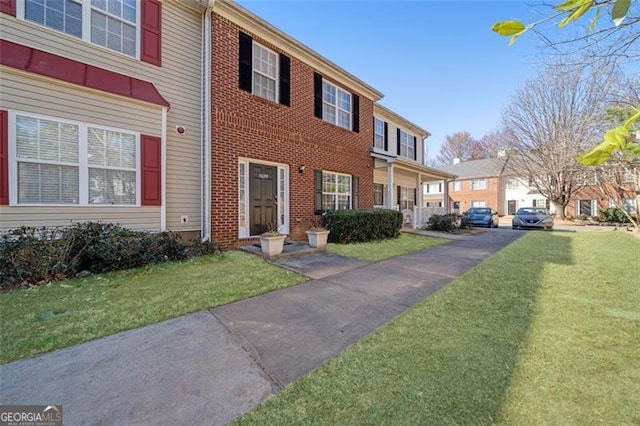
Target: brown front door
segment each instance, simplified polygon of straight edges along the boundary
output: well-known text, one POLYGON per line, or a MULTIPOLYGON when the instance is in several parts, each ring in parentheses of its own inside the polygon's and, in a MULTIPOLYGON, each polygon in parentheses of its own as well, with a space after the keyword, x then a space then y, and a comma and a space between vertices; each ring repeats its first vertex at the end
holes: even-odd
POLYGON ((249 209, 250 213, 249 222, 251 235, 258 235, 268 230, 270 226, 277 231, 277 167, 251 163, 249 166, 249 190, 250 202, 249 209))

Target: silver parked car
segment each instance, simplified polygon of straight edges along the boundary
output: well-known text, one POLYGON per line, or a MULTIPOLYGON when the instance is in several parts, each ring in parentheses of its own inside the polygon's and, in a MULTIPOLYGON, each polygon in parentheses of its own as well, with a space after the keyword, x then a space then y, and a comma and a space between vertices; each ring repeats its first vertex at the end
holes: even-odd
POLYGON ((552 230, 554 224, 553 217, 551 216, 546 208, 532 207, 524 207, 519 209, 518 209, 512 220, 512 229, 539 229, 552 230))

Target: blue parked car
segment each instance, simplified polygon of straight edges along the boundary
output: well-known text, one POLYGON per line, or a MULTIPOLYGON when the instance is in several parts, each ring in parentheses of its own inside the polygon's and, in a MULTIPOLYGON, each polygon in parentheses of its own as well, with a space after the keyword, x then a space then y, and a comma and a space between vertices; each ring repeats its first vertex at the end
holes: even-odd
POLYGON ((497 211, 490 208, 481 207, 483 208, 475 207, 476 208, 471 208, 464 213, 464 219, 470 224, 474 226, 485 226, 489 228, 497 228, 499 225, 499 217, 497 211))

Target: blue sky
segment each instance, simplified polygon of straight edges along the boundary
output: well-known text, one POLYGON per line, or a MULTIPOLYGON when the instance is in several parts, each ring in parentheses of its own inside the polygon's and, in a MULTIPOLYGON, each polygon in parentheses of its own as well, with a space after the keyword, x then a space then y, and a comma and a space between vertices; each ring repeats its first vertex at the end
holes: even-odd
POLYGON ((435 157, 447 135, 459 131, 469 131, 476 139, 499 127, 501 111, 514 93, 526 80, 534 75, 540 61, 536 38, 533 34, 522 36, 514 46, 508 47, 508 39, 495 35, 489 28, 497 21, 517 17, 529 23, 536 13, 523 1, 426 1, 300 0, 238 0, 239 4, 385 94, 382 104, 431 132, 427 144, 431 157, 435 157))

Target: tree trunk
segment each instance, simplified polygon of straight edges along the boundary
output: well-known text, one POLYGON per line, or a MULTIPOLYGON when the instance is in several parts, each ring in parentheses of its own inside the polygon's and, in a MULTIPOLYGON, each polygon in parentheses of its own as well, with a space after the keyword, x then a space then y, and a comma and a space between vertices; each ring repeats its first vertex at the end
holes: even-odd
POLYGON ((567 205, 562 203, 558 201, 553 200, 551 201, 555 209, 555 219, 560 220, 565 220, 566 218, 565 213, 567 205))

